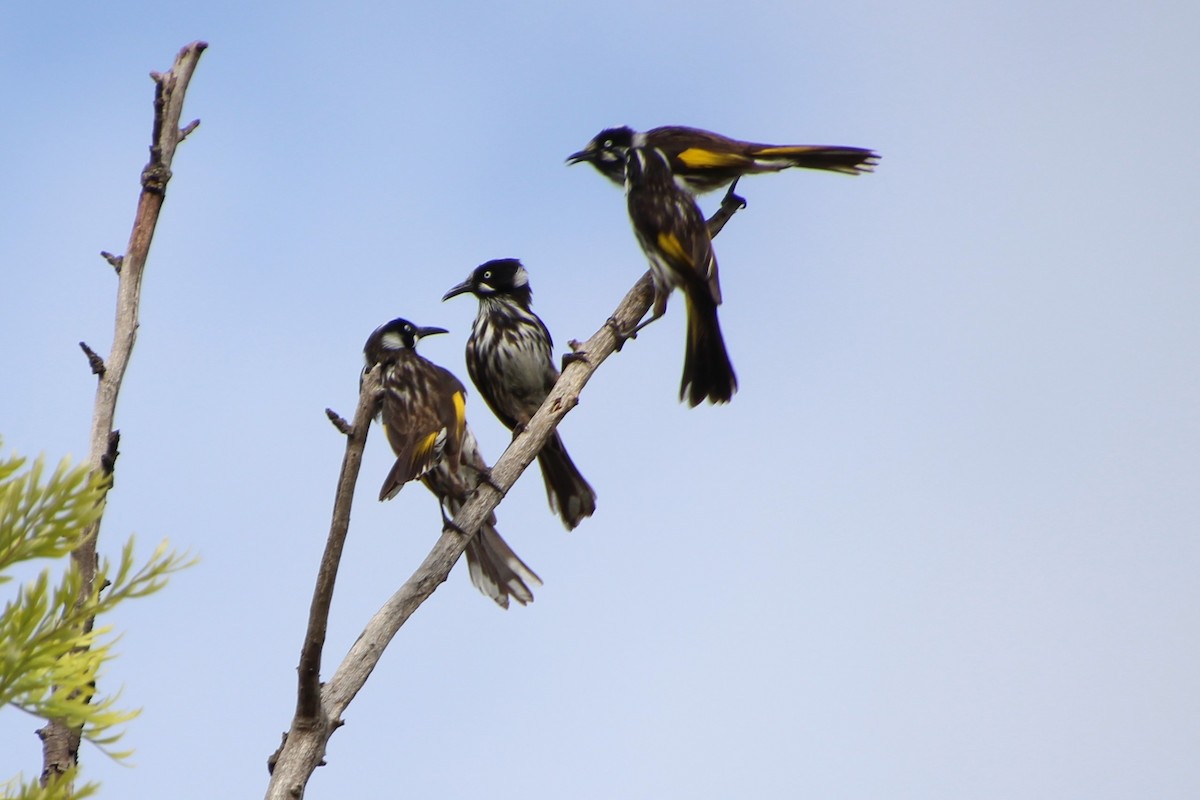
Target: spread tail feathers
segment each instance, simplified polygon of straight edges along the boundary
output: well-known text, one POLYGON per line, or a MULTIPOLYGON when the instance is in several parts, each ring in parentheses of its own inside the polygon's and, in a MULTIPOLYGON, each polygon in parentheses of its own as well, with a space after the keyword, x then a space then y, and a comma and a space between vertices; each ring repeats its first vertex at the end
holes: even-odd
POLYGON ((478 533, 467 545, 466 552, 470 580, 477 589, 507 610, 510 597, 521 605, 526 605, 534 600, 531 585, 542 586, 542 581, 513 551, 496 530, 493 523, 488 522, 481 527, 478 533))

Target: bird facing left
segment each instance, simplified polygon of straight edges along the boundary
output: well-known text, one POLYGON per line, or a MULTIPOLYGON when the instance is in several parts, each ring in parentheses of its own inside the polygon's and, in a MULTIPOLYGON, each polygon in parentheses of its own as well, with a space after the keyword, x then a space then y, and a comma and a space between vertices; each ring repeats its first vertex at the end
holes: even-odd
MULTIPOLYGON (((466 389, 453 374, 416 353, 417 342, 426 336, 447 333, 444 328, 420 327, 400 317, 375 329, 364 346, 365 371, 373 367, 379 368, 383 394, 377 414, 396 459, 380 490, 379 500, 391 499, 410 481, 419 478, 438 499, 444 528, 454 527, 445 508, 456 514, 483 480, 491 480, 489 469, 466 422, 465 407, 466 389)), ((494 513, 465 547, 471 583, 502 607, 507 608, 510 597, 523 605, 534 600, 529 584, 541 585, 541 580, 513 551, 496 530, 494 513)))

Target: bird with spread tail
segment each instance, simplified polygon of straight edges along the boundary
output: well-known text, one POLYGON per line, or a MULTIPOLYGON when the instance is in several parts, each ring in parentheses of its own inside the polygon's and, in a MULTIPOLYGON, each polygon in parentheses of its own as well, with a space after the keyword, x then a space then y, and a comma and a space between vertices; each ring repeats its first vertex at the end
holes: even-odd
MULTIPOLYGON (((518 259, 507 258, 488 261, 474 269, 468 278, 448 291, 443 300, 470 292, 478 299, 479 306, 466 347, 467 370, 480 394, 500 421, 515 433, 521 431, 543 403, 560 375, 552 359, 553 341, 545 323, 531 310, 532 292, 527 271, 518 259)), ((595 512, 595 493, 572 461, 558 433, 554 431, 537 457, 544 481, 550 507, 570 530, 595 512)))
POLYGON ((602 130, 584 148, 568 157, 568 164, 589 162, 609 180, 620 185, 625 181, 625 154, 632 148, 656 148, 663 151, 679 186, 695 196, 730 185, 730 194, 738 179, 746 175, 778 171, 794 167, 856 175, 872 171, 880 158, 873 150, 857 147, 822 145, 774 145, 738 140, 705 130, 686 126, 664 126, 641 132, 623 126, 602 130))
MULTIPOLYGON (((397 459, 380 489, 379 500, 392 499, 409 481, 420 479, 438 499, 444 527, 454 528, 445 510, 456 513, 482 481, 490 481, 490 471, 467 424, 465 414, 465 388, 453 374, 416 353, 416 343, 423 337, 448 332, 438 327, 419 327, 399 317, 375 329, 364 346, 365 371, 378 367, 383 391, 377 415, 397 459)), ((523 605, 533 600, 530 584, 541 585, 541 579, 514 553, 495 528, 496 518, 492 514, 465 548, 470 579, 481 592, 506 609, 511 598, 523 605)))

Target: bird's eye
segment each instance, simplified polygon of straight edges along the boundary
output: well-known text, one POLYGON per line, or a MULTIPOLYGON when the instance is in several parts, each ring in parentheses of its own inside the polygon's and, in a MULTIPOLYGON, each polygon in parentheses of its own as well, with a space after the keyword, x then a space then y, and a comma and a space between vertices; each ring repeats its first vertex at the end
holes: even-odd
POLYGON ((492 272, 490 271, 486 271, 483 275, 483 279, 486 280, 490 280, 492 276, 492 272))
POLYGON ((605 139, 602 146, 605 148, 609 148, 614 145, 614 141, 611 139, 605 139))

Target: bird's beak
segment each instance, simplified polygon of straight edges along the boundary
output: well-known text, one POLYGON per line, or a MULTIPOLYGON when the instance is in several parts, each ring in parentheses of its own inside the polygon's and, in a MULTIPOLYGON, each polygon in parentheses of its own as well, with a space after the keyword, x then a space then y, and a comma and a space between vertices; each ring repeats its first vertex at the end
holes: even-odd
POLYGON ((571 154, 566 160, 566 165, 572 165, 583 162, 593 162, 596 156, 596 150, 587 149, 571 154))
POLYGON ((444 334, 448 333, 448 330, 438 327, 421 327, 416 329, 416 334, 418 339, 437 334, 444 334))
POLYGON ((471 278, 468 279, 450 289, 442 298, 443 302, 453 297, 472 291, 471 278))

